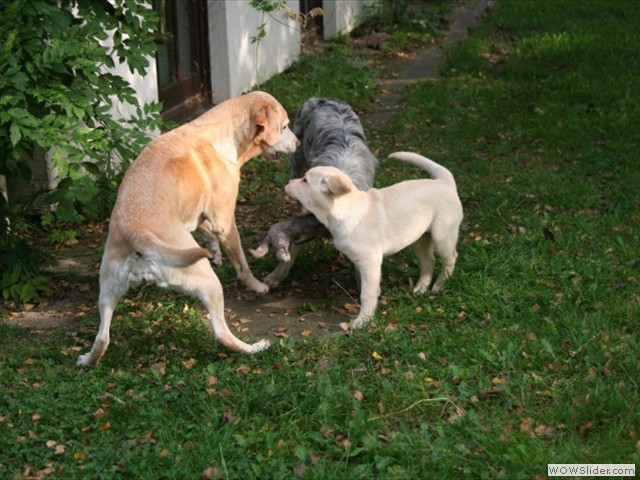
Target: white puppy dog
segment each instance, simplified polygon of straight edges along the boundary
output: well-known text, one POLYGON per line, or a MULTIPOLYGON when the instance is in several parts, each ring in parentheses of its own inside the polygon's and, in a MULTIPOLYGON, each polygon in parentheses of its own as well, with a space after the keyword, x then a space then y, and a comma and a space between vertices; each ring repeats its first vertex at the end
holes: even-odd
POLYGON ((407 152, 395 152, 389 158, 406 161, 422 168, 433 178, 404 181, 383 189, 358 190, 349 177, 335 167, 315 167, 308 170, 303 178, 291 180, 285 188, 287 194, 297 200, 328 228, 333 238, 334 245, 354 263, 360 275, 361 283, 361 308, 359 314, 352 324, 352 328, 360 328, 366 325, 374 315, 380 291, 381 271, 383 257, 393 254, 411 244, 419 260, 420 276, 414 289, 414 293, 424 293, 431 284, 435 262, 434 249, 442 259, 442 269, 431 291, 441 291, 454 269, 457 255, 456 246, 463 212, 453 175, 444 167, 418 154, 407 152))

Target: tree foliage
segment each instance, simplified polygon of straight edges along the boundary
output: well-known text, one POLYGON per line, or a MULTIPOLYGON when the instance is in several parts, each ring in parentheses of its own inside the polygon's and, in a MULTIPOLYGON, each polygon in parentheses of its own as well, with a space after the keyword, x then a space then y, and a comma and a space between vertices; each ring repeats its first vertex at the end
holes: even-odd
MULTIPOLYGON (((4 0, 0 5, 0 172, 10 184, 17 179, 30 180, 32 173, 28 159, 37 151, 45 152, 56 175, 56 188, 46 193, 44 205, 56 206, 43 216, 45 223, 53 221, 78 222, 87 218, 103 218, 113 200, 120 175, 149 139, 149 133, 159 128, 159 104, 139 105, 131 84, 112 70, 119 63, 126 63, 132 73, 144 74, 156 49, 157 16, 146 0, 4 0), (113 116, 114 109, 125 102, 136 107, 132 118, 118 119, 113 116)), ((0 255, 9 251, 19 242, 19 227, 25 214, 17 216, 0 194, 0 255)))

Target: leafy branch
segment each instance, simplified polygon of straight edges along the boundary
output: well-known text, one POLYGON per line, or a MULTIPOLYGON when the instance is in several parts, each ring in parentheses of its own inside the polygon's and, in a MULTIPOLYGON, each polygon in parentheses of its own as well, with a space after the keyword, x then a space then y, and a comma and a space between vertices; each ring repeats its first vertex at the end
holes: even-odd
MULTIPOLYGON (((29 183, 33 174, 29 159, 43 151, 56 175, 57 186, 44 197, 42 220, 45 226, 54 222, 77 223, 89 218, 103 219, 114 201, 116 186, 122 173, 149 140, 149 133, 159 128, 161 105, 139 105, 134 90, 127 80, 113 72, 116 62, 126 63, 132 73, 144 74, 156 49, 157 16, 145 0, 86 1, 76 0, 5 0, 0 5, 0 174, 6 177, 8 186, 19 180, 29 183), (135 106, 135 114, 127 119, 114 119, 112 113, 119 102, 135 106)), ((0 194, 0 254, 8 253, 25 241, 18 226, 25 224, 27 212, 13 201, 10 206, 0 194)), ((37 270, 37 264, 33 268, 21 267, 25 272, 37 270)))

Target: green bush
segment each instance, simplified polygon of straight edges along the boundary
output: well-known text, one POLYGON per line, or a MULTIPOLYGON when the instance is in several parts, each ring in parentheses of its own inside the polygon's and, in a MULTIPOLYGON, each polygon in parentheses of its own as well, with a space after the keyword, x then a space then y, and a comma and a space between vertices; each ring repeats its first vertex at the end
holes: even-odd
MULTIPOLYGON (((142 0, 94 1, 63 0, 56 2, 45 0, 7 0, 0 5, 0 142, 0 174, 6 177, 8 183, 32 180, 32 171, 29 160, 37 152, 45 152, 57 176, 57 188, 39 196, 40 207, 45 207, 44 223, 61 222, 76 224, 88 218, 104 218, 113 202, 120 175, 149 139, 148 133, 159 127, 160 104, 139 106, 133 118, 118 120, 111 117, 112 106, 119 102, 136 105, 135 92, 126 80, 111 72, 116 60, 127 63, 132 72, 143 73, 148 65, 148 57, 155 52, 156 13, 142 0)), ((24 233, 17 227, 33 213, 3 201, 0 206, 0 235, 21 237, 24 233), (7 219, 17 215, 21 219, 11 227, 7 219)), ((27 269, 17 267, 11 250, 24 242, 2 241, 0 252, 9 260, 4 274, 10 280, 28 279, 27 269)))

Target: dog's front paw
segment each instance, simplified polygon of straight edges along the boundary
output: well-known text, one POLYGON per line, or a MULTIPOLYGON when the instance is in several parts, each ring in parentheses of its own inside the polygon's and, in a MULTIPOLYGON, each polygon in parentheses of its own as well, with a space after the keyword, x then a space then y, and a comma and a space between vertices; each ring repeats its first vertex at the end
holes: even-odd
POLYGON ((277 288, 280 284, 281 280, 278 276, 274 275, 273 272, 269 274, 263 279, 265 284, 271 289, 273 289, 277 288))
POLYGON ((221 267, 223 263, 223 259, 221 253, 217 252, 219 253, 214 254, 210 261, 215 267, 221 267))
POLYGON ((265 294, 269 292, 269 286, 257 280, 256 280, 250 284, 252 285, 249 285, 249 288, 259 295, 261 295, 265 294))
POLYGON ((223 263, 223 259, 221 250, 219 244, 216 240, 212 240, 207 244, 207 248, 211 254, 210 261, 215 267, 220 267, 223 263))

